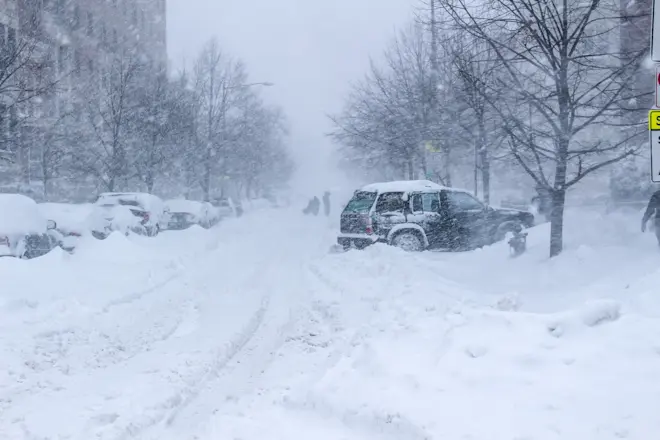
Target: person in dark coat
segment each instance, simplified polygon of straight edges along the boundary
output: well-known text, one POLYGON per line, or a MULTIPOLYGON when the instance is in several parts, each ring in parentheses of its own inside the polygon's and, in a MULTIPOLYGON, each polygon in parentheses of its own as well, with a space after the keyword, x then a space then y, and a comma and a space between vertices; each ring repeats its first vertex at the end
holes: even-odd
POLYGON ((327 191, 326 191, 323 196, 323 202, 325 215, 329 217, 331 209, 330 204, 330 193, 327 191))
POLYGON ((311 213, 316 216, 319 214, 320 206, 321 203, 318 197, 314 196, 314 197, 311 202, 311 213))
POLYGON ((654 218, 655 233, 660 247, 660 191, 656 191, 651 197, 643 217, 642 222, 642 232, 646 232, 646 226, 651 217, 655 217, 654 218))
POLYGON ((303 213, 306 215, 312 214, 316 216, 318 215, 320 207, 320 200, 315 195, 309 202, 305 209, 304 208, 303 213))

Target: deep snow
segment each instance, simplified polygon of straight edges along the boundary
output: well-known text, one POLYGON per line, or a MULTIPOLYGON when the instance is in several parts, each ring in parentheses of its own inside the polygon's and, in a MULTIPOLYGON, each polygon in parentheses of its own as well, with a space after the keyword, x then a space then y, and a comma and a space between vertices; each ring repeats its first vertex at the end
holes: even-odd
POLYGON ((660 430, 660 301, 656 292, 660 276, 660 253, 651 234, 640 234, 638 213, 602 215, 598 210, 569 211, 565 254, 550 261, 547 257, 547 225, 530 232, 528 254, 512 259, 503 243, 476 252, 407 254, 384 245, 338 255, 327 253, 336 233, 334 220, 302 216, 299 212, 263 208, 207 231, 197 227, 181 232, 167 232, 154 239, 113 234, 105 241, 84 238, 74 256, 59 251, 33 261, 0 260, 0 439, 257 439, 483 439, 652 439, 660 430))

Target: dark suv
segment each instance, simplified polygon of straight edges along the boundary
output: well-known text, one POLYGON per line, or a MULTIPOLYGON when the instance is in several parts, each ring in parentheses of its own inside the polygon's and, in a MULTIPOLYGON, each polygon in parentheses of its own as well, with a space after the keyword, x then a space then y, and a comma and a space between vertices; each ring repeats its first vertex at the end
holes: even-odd
POLYGON ((420 251, 428 248, 458 250, 474 249, 504 239, 507 233, 516 230, 519 226, 530 227, 534 225, 534 216, 529 212, 510 209, 496 209, 484 204, 466 191, 441 186, 429 181, 400 181, 367 185, 356 192, 341 214, 341 231, 337 242, 345 249, 353 247, 361 249, 375 242, 384 242, 409 251, 420 251))

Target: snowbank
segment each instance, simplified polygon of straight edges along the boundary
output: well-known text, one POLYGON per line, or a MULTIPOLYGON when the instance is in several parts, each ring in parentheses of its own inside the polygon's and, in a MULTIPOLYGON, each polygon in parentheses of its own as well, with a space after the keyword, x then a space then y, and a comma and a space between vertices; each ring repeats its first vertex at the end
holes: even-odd
POLYGON ((38 206, 42 216, 48 219, 53 220, 57 223, 58 229, 68 231, 82 232, 87 228, 86 220, 92 211, 93 205, 89 204, 76 204, 54 203, 40 203, 38 206))

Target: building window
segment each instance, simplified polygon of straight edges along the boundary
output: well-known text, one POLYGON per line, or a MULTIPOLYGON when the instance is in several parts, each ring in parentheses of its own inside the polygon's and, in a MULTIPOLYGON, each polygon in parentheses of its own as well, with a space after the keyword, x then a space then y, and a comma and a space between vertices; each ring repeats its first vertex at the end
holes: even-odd
POLYGON ((93 36, 94 34, 94 18, 92 13, 91 12, 87 14, 87 20, 88 18, 87 25, 87 35, 89 36, 93 36))
POLYGON ((72 27, 75 29, 79 29, 80 25, 81 25, 80 20, 81 22, 80 15, 80 9, 78 5, 77 4, 74 8, 73 15, 72 27))
POLYGON ((74 54, 73 64, 72 69, 75 75, 79 75, 80 74, 81 60, 81 55, 79 51, 75 51, 74 54))
POLYGON ((58 70, 60 74, 63 74, 66 68, 66 62, 68 55, 68 48, 65 46, 59 46, 58 51, 58 70))
POLYGON ((16 49, 16 30, 10 27, 8 30, 7 37, 7 49, 10 53, 15 51, 16 49))

